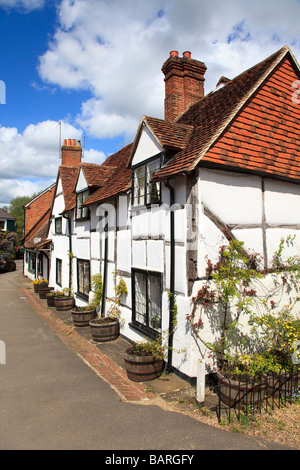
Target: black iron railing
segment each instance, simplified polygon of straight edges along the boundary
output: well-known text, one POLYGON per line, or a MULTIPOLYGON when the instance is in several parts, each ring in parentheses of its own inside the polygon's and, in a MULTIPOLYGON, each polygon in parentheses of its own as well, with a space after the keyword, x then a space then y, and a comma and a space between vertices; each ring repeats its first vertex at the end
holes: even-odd
POLYGON ((271 409, 279 408, 288 402, 292 403, 296 401, 300 402, 300 367, 296 365, 289 369, 283 369, 278 373, 269 372, 239 381, 230 379, 217 374, 217 383, 215 390, 218 396, 218 403, 216 410, 219 422, 225 417, 230 420, 233 412, 240 421, 241 415, 248 415, 262 412, 263 410, 267 412, 271 409))

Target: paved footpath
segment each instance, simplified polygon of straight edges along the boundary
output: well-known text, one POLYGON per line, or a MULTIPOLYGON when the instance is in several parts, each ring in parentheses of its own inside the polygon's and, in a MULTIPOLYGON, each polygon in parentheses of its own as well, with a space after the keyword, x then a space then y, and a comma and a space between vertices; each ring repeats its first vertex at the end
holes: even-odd
POLYGON ((119 451, 123 450, 172 451, 227 450, 248 450, 287 449, 275 444, 263 442, 246 436, 233 434, 207 425, 188 416, 164 409, 156 396, 145 392, 145 385, 129 381, 124 370, 73 329, 52 314, 37 298, 22 275, 21 266, 18 262, 18 271, 0 274, 0 340, 6 344, 6 364, 0 364, 0 450, 90 450, 119 451))

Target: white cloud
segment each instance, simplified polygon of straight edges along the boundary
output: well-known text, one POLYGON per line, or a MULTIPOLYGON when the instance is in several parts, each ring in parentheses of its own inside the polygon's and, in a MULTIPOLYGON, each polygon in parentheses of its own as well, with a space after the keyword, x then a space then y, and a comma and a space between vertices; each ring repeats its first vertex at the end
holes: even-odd
POLYGON ((29 11, 41 8, 45 5, 45 0, 0 0, 0 7, 2 7, 6 9, 11 9, 15 8, 26 11, 26 12, 29 11))
MULTIPOLYGON (((36 192, 46 188, 53 182, 56 177, 58 168, 61 162, 59 157, 60 139, 60 135, 59 124, 54 121, 44 121, 35 125, 30 124, 21 135, 16 128, 12 128, 0 127, 0 149, 1 167, 0 190, 0 206, 8 203, 13 197, 19 195, 31 195, 36 192)), ((68 123, 62 121, 61 128, 61 143, 66 139, 70 138, 82 140, 82 132, 68 123)), ((101 163, 105 158, 104 153, 94 150, 90 150, 85 153, 85 161, 93 163, 101 163)))
POLYGON ((206 75, 206 90, 211 91, 222 74, 231 78, 274 52, 285 44, 291 44, 295 54, 300 53, 300 44, 297 40, 300 32, 300 4, 298 0, 254 0, 250 2, 245 0, 168 0, 109 0, 62 0, 58 14, 60 23, 49 45, 48 51, 40 58, 39 72, 44 82, 75 90, 90 89, 94 97, 83 104, 77 122, 89 133, 100 138, 124 134, 133 138, 140 118, 144 114, 163 117, 164 84, 161 67, 173 48, 181 53, 190 49, 194 58, 204 61, 208 68, 206 75))

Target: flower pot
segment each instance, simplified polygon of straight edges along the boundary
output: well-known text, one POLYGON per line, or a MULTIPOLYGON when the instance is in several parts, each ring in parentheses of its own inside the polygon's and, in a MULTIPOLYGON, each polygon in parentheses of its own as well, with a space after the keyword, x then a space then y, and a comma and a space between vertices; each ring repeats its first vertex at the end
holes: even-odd
POLYGON ((60 311, 64 311, 71 310, 75 305, 75 301, 74 297, 60 296, 54 296, 54 303, 56 310, 60 311))
POLYGON ((100 324, 98 318, 95 318, 89 321, 90 330, 92 335, 93 340, 97 342, 106 342, 114 340, 119 337, 119 319, 111 320, 107 318, 102 322, 100 324))
POLYGON ((54 297, 55 299, 54 295, 53 295, 49 293, 46 294, 47 306, 52 307, 54 307, 55 306, 54 301, 54 297))
POLYGON ((81 311, 80 308, 75 307, 71 310, 72 318, 74 325, 74 326, 81 327, 87 326, 89 325, 89 321, 95 318, 96 318, 97 314, 95 309, 93 309, 81 311))
POLYGON ((241 409, 245 409, 247 406, 252 405, 258 406, 263 402, 266 397, 268 385, 266 380, 263 377, 260 382, 249 379, 249 381, 239 381, 228 378, 217 372, 218 392, 220 398, 223 403, 230 408, 241 409))
POLYGON ((34 292, 37 293, 39 293, 40 289, 47 287, 48 287, 48 283, 44 282, 45 283, 37 284, 33 284, 34 288, 34 292))
POLYGON ((107 319, 99 324, 99 320, 96 318, 89 321, 90 330, 92 335, 93 340, 97 342, 105 342, 112 341, 118 338, 120 329, 119 320, 117 319, 113 320, 107 319))
POLYGON ((48 287, 42 286, 44 287, 40 287, 38 291, 40 299, 46 299, 46 294, 47 294, 55 289, 52 287, 46 286, 48 287))
POLYGON ((164 363, 163 359, 156 358, 151 355, 136 355, 132 353, 132 348, 130 347, 125 351, 124 358, 126 371, 129 379, 135 382, 141 382, 154 380, 160 377, 164 369, 164 363))

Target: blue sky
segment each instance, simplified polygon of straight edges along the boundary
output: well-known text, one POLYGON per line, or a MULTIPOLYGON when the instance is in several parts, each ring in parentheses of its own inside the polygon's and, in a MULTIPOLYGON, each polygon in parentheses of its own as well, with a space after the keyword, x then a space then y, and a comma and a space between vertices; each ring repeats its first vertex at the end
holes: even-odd
POLYGON ((30 195, 46 188, 55 180, 58 166, 59 125, 61 121, 62 139, 75 138, 85 142, 85 162, 101 163, 111 154, 133 140, 142 114, 163 118, 164 84, 161 68, 172 49, 178 50, 180 56, 186 50, 191 51, 193 58, 204 61, 207 67, 205 86, 206 93, 213 90, 221 74, 231 78, 260 61, 286 44, 290 46, 296 58, 300 59, 300 0, 155 0, 53 0, 0 0, 0 79, 6 84, 6 103, 0 105, 0 207, 9 204, 10 200, 18 195, 30 195))

